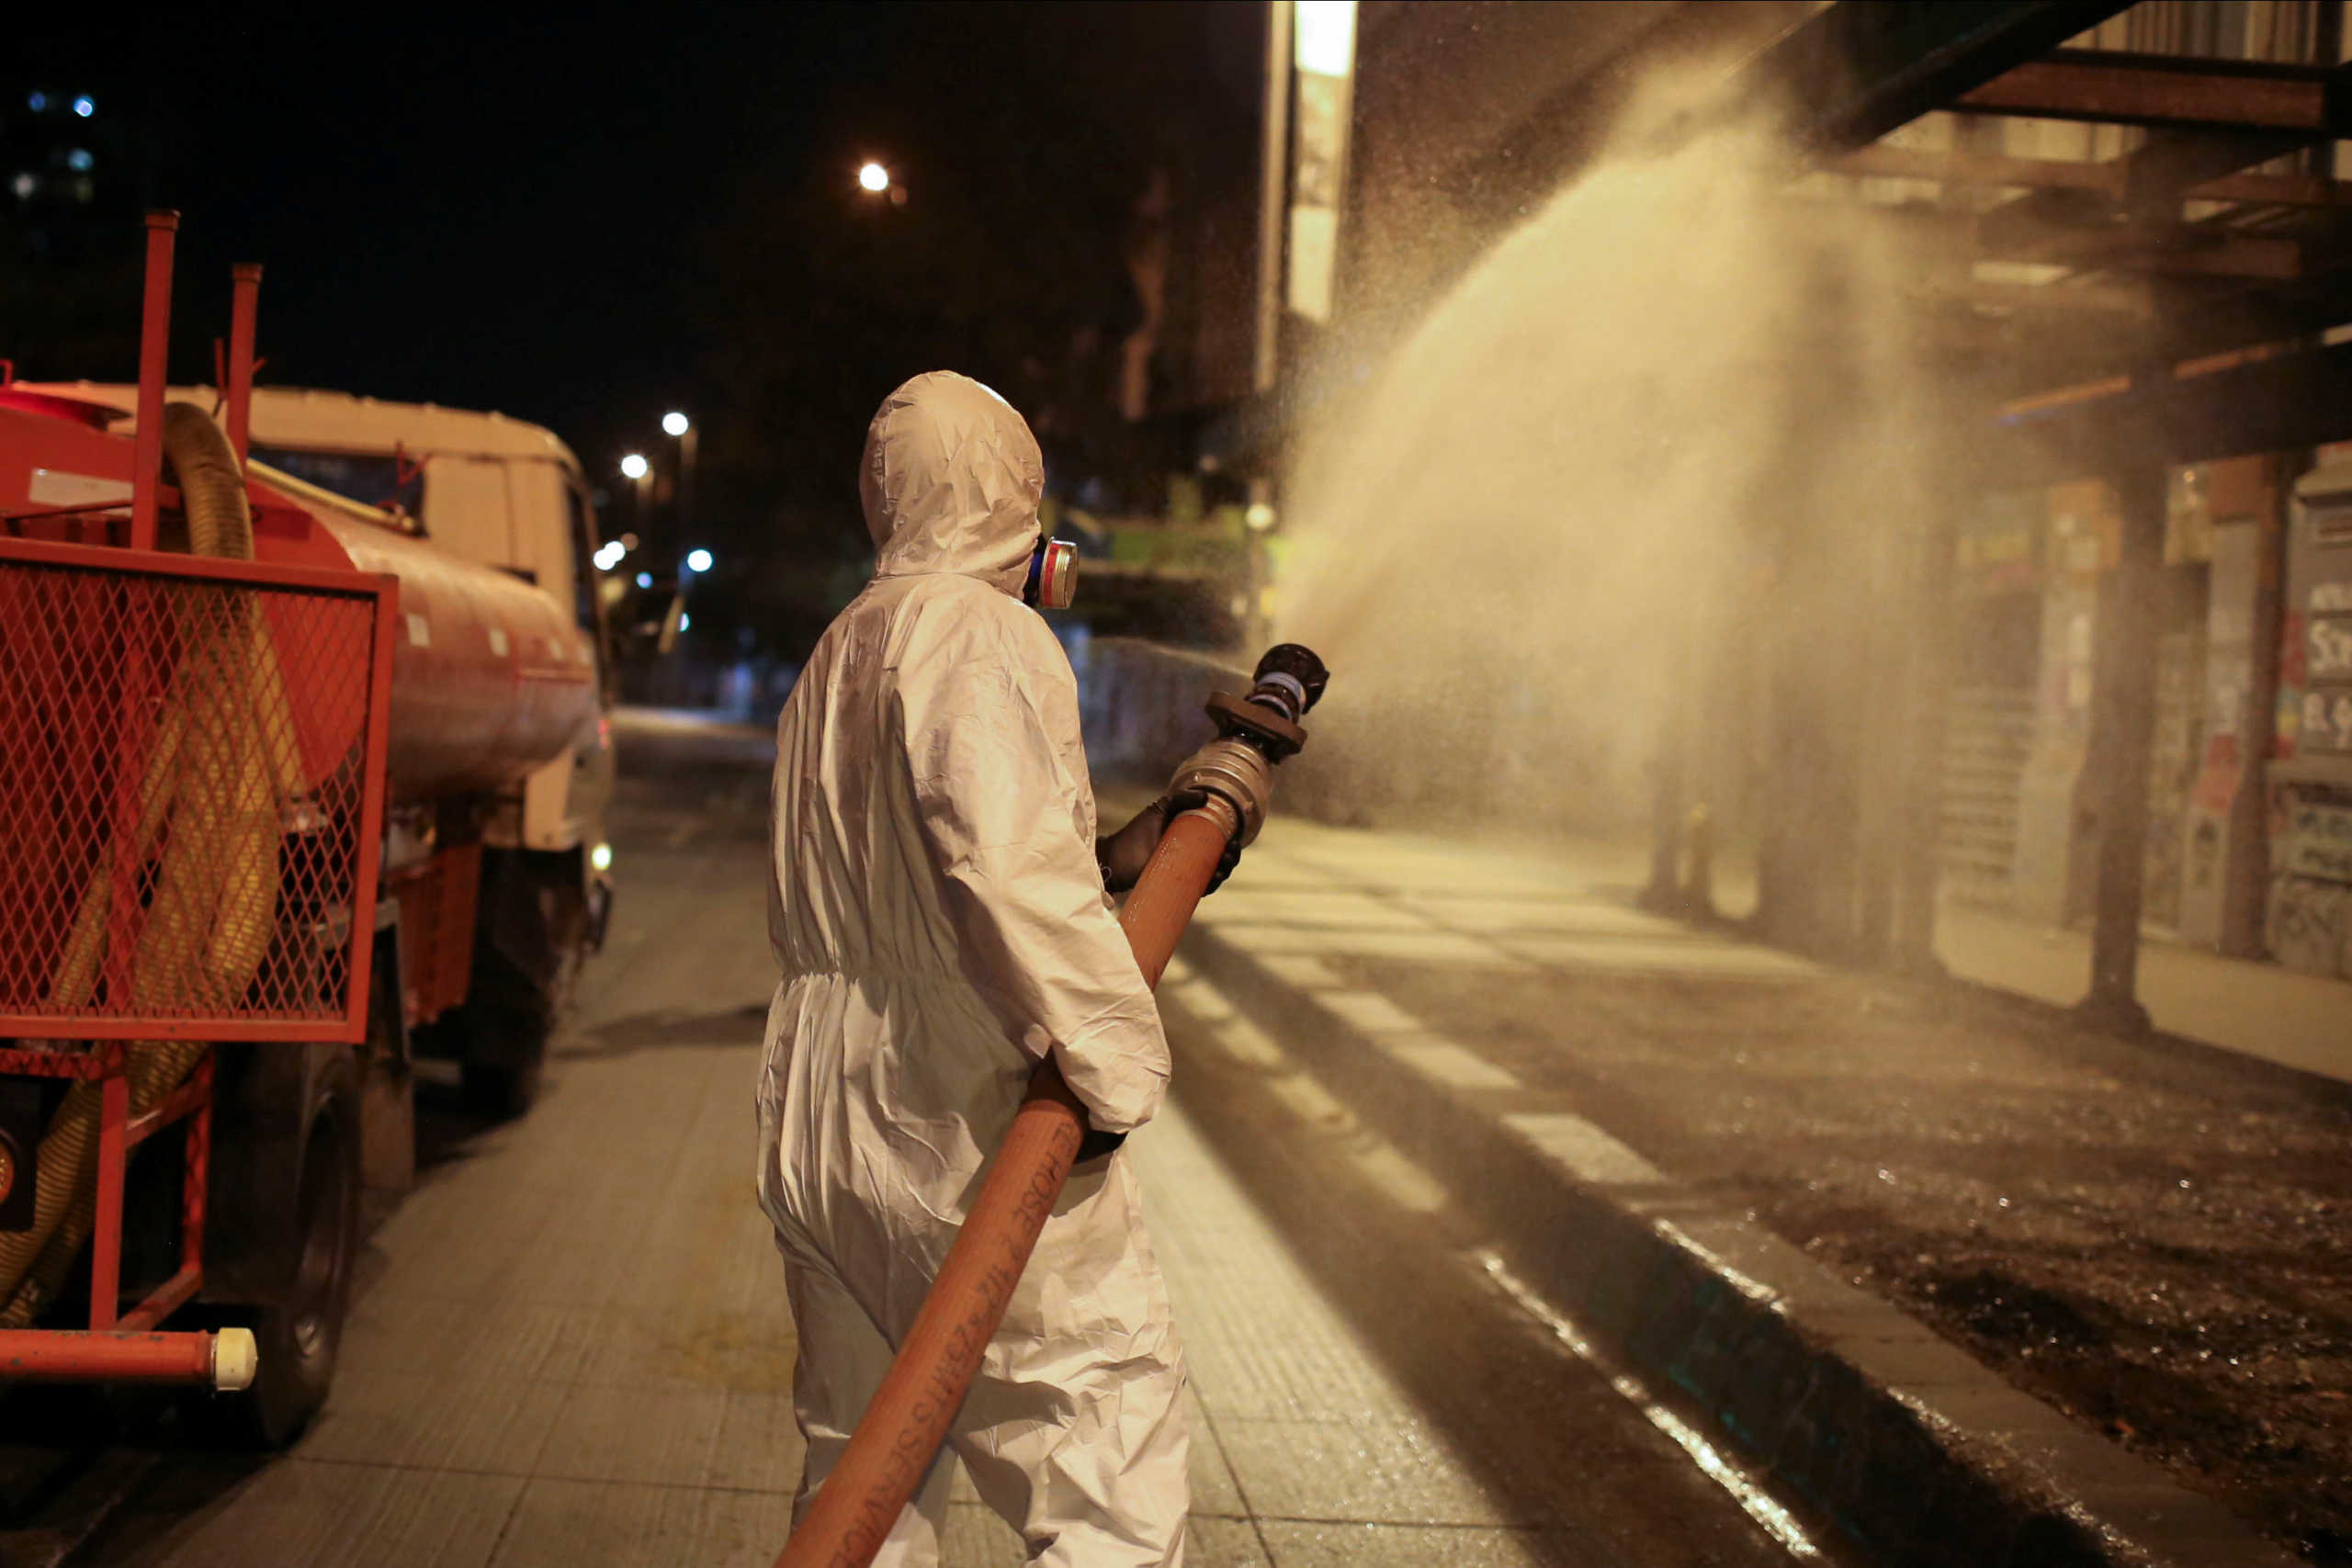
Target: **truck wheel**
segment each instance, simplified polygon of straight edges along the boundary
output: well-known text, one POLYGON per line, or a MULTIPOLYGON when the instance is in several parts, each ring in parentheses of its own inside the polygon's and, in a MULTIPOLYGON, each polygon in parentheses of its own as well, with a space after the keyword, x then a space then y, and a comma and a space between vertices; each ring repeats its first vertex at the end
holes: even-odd
POLYGON ((254 1332, 260 1358, 255 1381, 247 1389, 225 1395, 197 1395, 186 1410, 199 1430, 237 1446, 280 1450, 294 1441, 325 1401, 336 1367, 348 1304, 357 1234, 359 1182, 356 1095, 347 1072, 339 1076, 315 1117, 306 1144, 299 1181, 293 1244, 298 1249, 287 1299, 269 1306, 236 1310, 230 1317, 254 1332))
POLYGON ((469 998, 463 1008, 460 1066, 462 1088, 467 1103, 481 1115, 498 1120, 519 1118, 537 1101, 543 1081, 548 1047, 557 1021, 556 998, 550 998, 500 953, 485 947, 478 950, 469 998))
POLYGON ((592 926, 576 854, 505 851, 487 856, 469 996, 457 1019, 462 1079, 467 1099, 480 1112, 504 1120, 528 1111, 540 1091, 548 1045, 567 1007, 587 949, 592 926))

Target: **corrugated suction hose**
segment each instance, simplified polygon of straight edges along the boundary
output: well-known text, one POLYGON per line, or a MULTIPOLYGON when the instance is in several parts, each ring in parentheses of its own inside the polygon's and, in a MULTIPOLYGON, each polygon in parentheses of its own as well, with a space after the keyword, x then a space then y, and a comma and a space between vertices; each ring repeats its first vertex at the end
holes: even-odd
MULTIPOLYGON (((256 598, 248 591, 179 586, 169 592, 178 654, 138 796, 137 822, 128 842, 119 839, 97 856, 51 987, 53 1004, 85 1005, 106 959, 115 879, 137 874, 169 821, 149 908, 129 966, 130 1010, 232 1010, 242 1001, 270 943, 277 915, 282 804, 303 787, 281 672, 256 598)), ((99 1087, 77 1081, 64 1097, 40 1145, 33 1227, 0 1237, 0 1327, 25 1327, 55 1295, 94 1225, 99 1087)), ((198 556, 250 561, 254 556, 251 515, 242 469, 226 436, 198 408, 174 402, 164 409, 163 449, 181 489, 187 549, 198 556)), ((201 1043, 159 1042, 131 1044, 127 1067, 130 1115, 150 1109, 182 1082, 206 1047, 201 1043)))

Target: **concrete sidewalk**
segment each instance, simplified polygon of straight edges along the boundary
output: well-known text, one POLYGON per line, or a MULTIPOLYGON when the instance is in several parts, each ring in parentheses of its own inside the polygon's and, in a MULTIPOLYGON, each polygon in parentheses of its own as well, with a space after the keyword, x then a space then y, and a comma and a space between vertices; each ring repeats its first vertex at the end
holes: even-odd
MULTIPOLYGON (((2143 942, 2139 961, 2139 996, 2159 1031, 2344 1081, 2352 1081, 2352 982, 2298 973, 2275 964, 2233 959, 2153 938, 2143 942)), ((1952 975, 2062 1007, 2078 1001, 2088 988, 2091 942, 2087 931, 2042 927, 1949 902, 1939 910, 1937 953, 1952 975)))
MULTIPOLYGON (((2159 1032, 2342 1081, 2352 1082, 2352 982, 2300 973, 2273 964, 2229 958, 2150 934, 2143 938, 2139 963, 2139 996, 2159 1032)), ((1953 976, 2052 1006, 2069 1009, 2086 994, 2091 970, 2091 939, 2088 931, 2044 926, 1947 898, 1938 910, 1936 954, 1953 976)), ((1408 863, 1465 855, 1489 870, 1507 866, 1495 888, 1606 888, 1627 897, 1649 877, 1647 844, 1629 840, 1482 839, 1387 829, 1376 836, 1408 863)), ((1752 866, 1732 854, 1716 866, 1716 907, 1735 918, 1753 909, 1756 898, 1752 866)), ((1303 825, 1284 818, 1285 835, 1303 825)))

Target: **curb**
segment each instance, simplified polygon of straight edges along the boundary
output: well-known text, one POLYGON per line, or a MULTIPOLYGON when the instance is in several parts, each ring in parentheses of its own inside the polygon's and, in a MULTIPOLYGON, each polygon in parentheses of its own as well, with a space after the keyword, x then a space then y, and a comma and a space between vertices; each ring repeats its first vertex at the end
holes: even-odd
POLYGON ((1917 1568, 2290 1568, 2297 1562, 2222 1506, 2020 1391, 1888 1303, 1832 1275, 1809 1257, 1702 1190, 1680 1184, 1574 1111, 1566 1096, 1541 1092, 1428 1030, 1384 998, 1343 987, 1315 958, 1259 957, 1197 924, 1184 944, 1191 967, 1276 1035, 1350 1110, 1429 1170, 1498 1239, 1518 1270, 1613 1357, 1661 1391, 1671 1387, 1714 1439, 1870 1562, 1917 1568))

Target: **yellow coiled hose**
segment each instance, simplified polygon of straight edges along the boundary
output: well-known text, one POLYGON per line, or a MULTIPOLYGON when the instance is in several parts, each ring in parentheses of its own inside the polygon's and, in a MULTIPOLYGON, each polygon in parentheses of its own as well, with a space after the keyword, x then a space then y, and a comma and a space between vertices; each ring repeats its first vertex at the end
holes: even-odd
MULTIPOLYGON (((271 940, 277 912, 282 806, 304 787, 280 667, 254 593, 204 587, 171 591, 180 652, 140 792, 136 831, 97 856, 51 985, 53 1003, 85 1004, 106 958, 107 922, 115 879, 143 865, 167 819, 170 829, 130 970, 132 1009, 231 1009, 242 1002, 271 940)), ((0 1327, 25 1327, 54 1296, 94 1225, 99 1088, 79 1081, 68 1090, 40 1146, 34 1223, 29 1230, 0 1236, 0 1327)), ((195 406, 173 402, 166 406, 163 448, 179 481, 187 524, 186 547, 198 556, 251 560, 254 536, 243 479, 232 448, 215 423, 195 406)), ((182 1083, 206 1047, 201 1043, 134 1043, 127 1065, 130 1109, 135 1118, 182 1083)))

